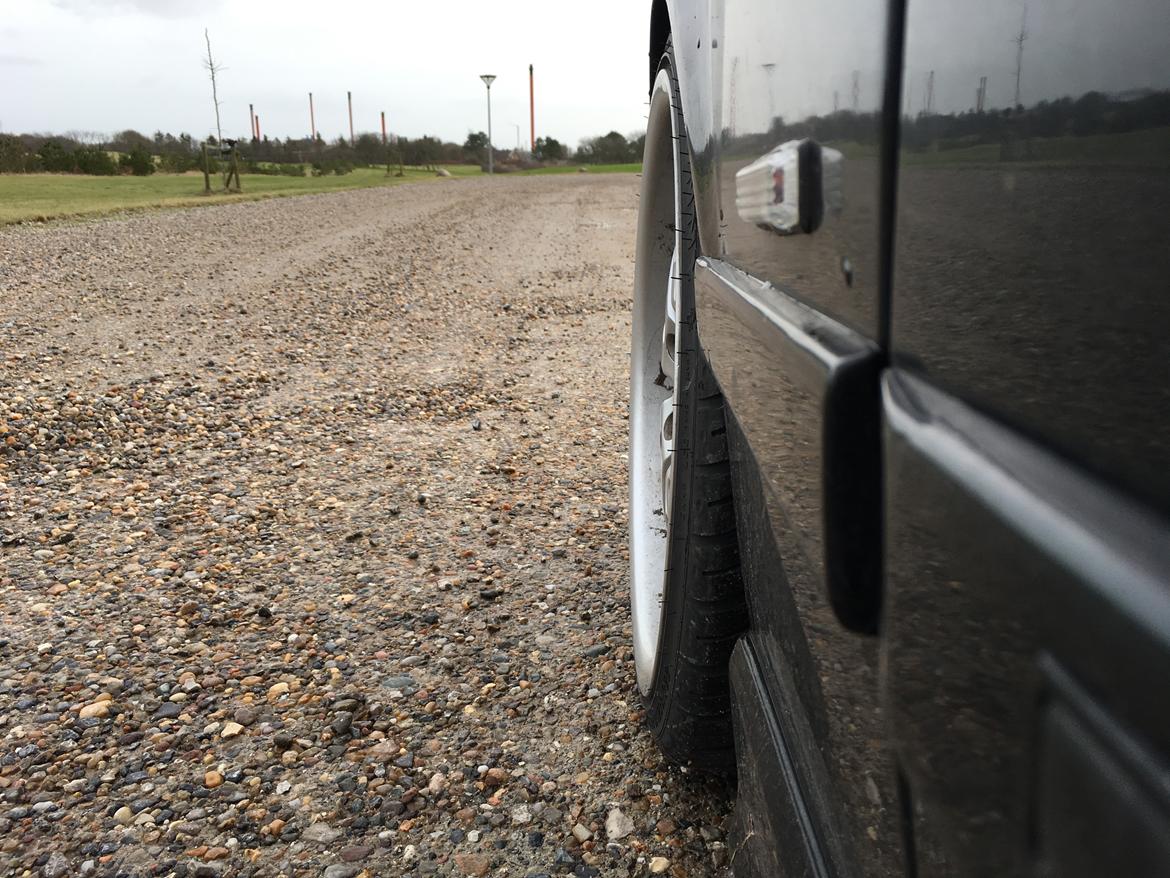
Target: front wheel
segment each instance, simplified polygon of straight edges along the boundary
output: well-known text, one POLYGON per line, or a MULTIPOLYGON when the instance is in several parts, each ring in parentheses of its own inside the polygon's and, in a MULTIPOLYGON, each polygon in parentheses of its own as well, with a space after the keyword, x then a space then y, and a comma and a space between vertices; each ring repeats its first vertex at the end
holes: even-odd
POLYGON ((664 753, 673 760, 709 770, 731 772, 734 768, 728 680, 729 654, 746 625, 722 396, 701 350, 697 332, 693 271, 699 251, 688 142, 682 116, 673 50, 669 41, 652 87, 639 214, 631 360, 631 488, 630 511, 631 605, 636 672, 650 727, 664 753))

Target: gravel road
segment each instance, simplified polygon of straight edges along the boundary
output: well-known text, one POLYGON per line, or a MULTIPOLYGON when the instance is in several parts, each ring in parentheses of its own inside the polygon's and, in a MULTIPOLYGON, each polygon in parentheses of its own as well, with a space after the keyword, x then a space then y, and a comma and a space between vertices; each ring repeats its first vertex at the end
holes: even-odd
POLYGON ((630 648, 626 580, 626 355, 637 179, 618 175, 454 181, 0 230, 0 875, 67 876, 710 875, 725 863, 723 787, 665 765, 642 727, 630 648))

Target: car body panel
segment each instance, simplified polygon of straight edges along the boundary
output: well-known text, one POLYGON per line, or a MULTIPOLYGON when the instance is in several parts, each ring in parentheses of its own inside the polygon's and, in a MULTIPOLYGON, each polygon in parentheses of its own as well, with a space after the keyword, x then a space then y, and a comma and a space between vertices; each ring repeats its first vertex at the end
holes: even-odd
MULTIPOLYGON (((759 522, 741 522, 741 549, 749 591, 753 652, 769 691, 762 700, 777 706, 789 753, 827 874, 889 876, 903 873, 896 773, 880 743, 884 733, 877 686, 878 644, 855 630, 873 630, 880 601, 880 448, 877 374, 884 361, 881 228, 883 99, 886 73, 888 3, 839 0, 810 7, 792 2, 710 0, 713 52, 693 55, 699 70, 707 66, 711 101, 684 100, 684 111, 702 107, 694 168, 700 198, 718 197, 719 239, 703 236, 703 252, 713 257, 696 276, 700 341, 723 390, 729 416, 742 440, 732 463, 739 496, 753 493, 763 505, 747 504, 759 522), (739 190, 750 181, 741 173, 792 139, 817 146, 822 173, 818 200, 826 208, 811 234, 779 235, 736 207, 759 194, 739 190), (835 55, 821 50, 834 39, 845 43, 835 55)), ((699 216, 714 214, 710 203, 699 204, 699 216)), ((789 188, 804 176, 789 175, 789 188)))
MULTIPOLYGON (((1068 702, 1065 675, 1087 690, 1093 709, 1107 717, 1106 747, 1124 752, 1135 735, 1149 752, 1145 782, 1155 784, 1153 811, 1131 810, 1128 820, 1135 825, 1151 813, 1169 815, 1170 713, 1163 698, 1149 696, 1170 684, 1170 534, 1161 518, 1009 429, 907 373, 895 369, 885 376, 887 559, 884 698, 894 742, 913 797, 921 874, 976 876, 1028 875, 1044 844, 1035 838, 1038 810, 1046 802, 1036 769, 1050 756, 1043 733, 1053 703, 1068 702)), ((1049 801, 1049 831, 1069 828, 1089 802, 1049 801)), ((1066 849, 1058 862, 1074 859, 1066 849)))
POLYGON ((851 459, 871 474, 878 473, 878 437, 867 435, 877 416, 855 400, 876 392, 879 352, 872 342, 779 291, 717 260, 701 259, 696 271, 696 304, 702 344, 726 398, 741 558, 748 591, 752 654, 769 691, 737 694, 740 703, 777 705, 783 734, 773 737, 788 749, 774 761, 792 764, 796 788, 787 794, 807 811, 815 834, 805 845, 818 853, 830 875, 898 875, 902 866, 895 773, 880 743, 884 733, 878 701, 878 653, 875 639, 844 629, 835 608, 826 559, 847 553, 851 561, 865 565, 861 582, 875 590, 881 533, 852 533, 839 527, 827 510, 842 509, 865 525, 879 516, 877 484, 870 488, 861 477, 845 480, 856 493, 826 501, 833 483, 825 477, 835 451, 828 434, 847 435, 858 441, 849 448, 851 459), (835 535, 848 543, 826 550, 835 535))
POLYGON ((1170 320, 1170 65, 1170 7, 1162 0, 1059 0, 1024 10, 1015 0, 975 4, 949 0, 909 7, 906 42, 906 103, 917 115, 905 123, 899 181, 893 325, 895 359, 929 374, 933 382, 1170 513, 1170 376, 1165 337, 1170 320), (1018 35, 1024 32, 1019 112, 1013 112, 1018 35), (983 113, 973 111, 981 75, 987 75, 983 113), (933 72, 933 112, 923 112, 927 85, 933 72))
POLYGON ((719 113, 719 190, 723 223, 719 256, 755 277, 774 284, 869 338, 879 338, 881 316, 879 236, 883 91, 886 69, 888 3, 863 0, 833 0, 811 5, 792 0, 727 3, 722 12, 722 41, 715 61, 721 71, 719 113), (836 147, 843 152, 837 210, 828 213, 816 233, 780 236, 745 217, 736 208, 737 174, 786 141, 808 137, 823 147, 836 147))
POLYGON ((691 158, 697 221, 702 251, 709 253, 717 252, 719 233, 719 200, 714 169, 718 113, 717 92, 712 86, 716 73, 714 66, 718 43, 719 25, 723 0, 657 0, 653 5, 650 53, 651 77, 659 64, 665 39, 662 18, 668 17, 669 30, 679 64, 679 89, 692 152, 691 158))
POLYGON ((907 9, 902 130, 892 296, 890 370, 885 379, 886 485, 885 703, 913 809, 920 872, 934 875, 1165 874, 1170 717, 1158 697, 1170 667, 1170 354, 1167 279, 1170 262, 1170 8, 1154 0, 1061 0, 1041 6, 998 0, 977 6, 946 0, 907 9))
POLYGON ((699 336, 725 396, 741 554, 751 619, 730 667, 741 774, 736 826, 750 875, 1162 875, 1170 868, 1170 712, 1156 695, 1170 682, 1170 301, 1167 293, 1170 244, 1170 8, 1161 0, 1060 0, 1041 9, 1009 0, 980 5, 834 2, 807 7, 761 0, 656 3, 673 21, 704 252, 696 277, 699 336), (807 193, 778 193, 796 169, 776 147, 792 138, 820 138, 844 157, 839 209, 808 235, 791 210, 807 193), (868 557, 881 534, 878 636, 834 609, 833 561, 868 557), (832 488, 880 479, 883 500, 875 505, 832 488), (775 172, 777 206, 770 210, 763 172, 775 172))

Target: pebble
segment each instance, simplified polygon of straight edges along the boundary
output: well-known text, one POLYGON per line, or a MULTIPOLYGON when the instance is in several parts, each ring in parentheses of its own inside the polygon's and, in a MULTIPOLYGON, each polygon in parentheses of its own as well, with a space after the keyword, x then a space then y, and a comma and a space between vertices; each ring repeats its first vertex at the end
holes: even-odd
POLYGON ((635 828, 634 821, 618 808, 612 808, 607 815, 605 826, 607 838, 612 841, 622 840, 634 832, 635 828))
POLYGON ((108 716, 110 711, 110 704, 106 701, 100 701, 95 703, 83 706, 79 712, 80 719, 104 718, 108 716))
POLYGON ((41 875, 45 878, 61 878, 70 872, 70 864, 67 858, 59 852, 53 852, 49 856, 47 861, 41 869, 41 875))
POLYGON ((627 346, 637 180, 632 174, 498 179, 515 197, 497 197, 493 181, 469 180, 0 228, 0 518, 0 589, 9 618, 0 642, 0 721, 6 742, 0 772, 0 873, 36 878, 58 853, 69 874, 211 876, 322 875, 335 866, 376 875, 466 875, 454 858, 495 875, 644 875, 648 856, 669 845, 669 872, 712 877, 732 845, 721 837, 728 804, 725 787, 667 765, 644 729, 628 637, 626 490, 627 346), (635 824, 611 838, 616 808, 635 824))
POLYGON ((486 855, 471 853, 457 853, 454 858, 456 866, 462 875, 469 876, 485 876, 492 865, 486 855))
POLYGON ((301 834, 302 840, 323 844, 330 844, 338 839, 343 835, 342 831, 325 823, 318 822, 312 824, 305 828, 301 834))

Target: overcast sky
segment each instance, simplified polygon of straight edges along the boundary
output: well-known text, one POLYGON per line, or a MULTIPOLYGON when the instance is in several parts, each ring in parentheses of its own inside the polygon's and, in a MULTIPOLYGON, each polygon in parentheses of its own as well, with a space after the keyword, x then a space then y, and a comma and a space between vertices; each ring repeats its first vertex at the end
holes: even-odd
POLYGON ((314 93, 318 131, 330 139, 349 132, 344 93, 353 90, 356 130, 378 130, 380 111, 386 110, 391 132, 413 137, 430 134, 462 143, 470 130, 486 130, 486 95, 479 73, 497 74, 492 94, 494 140, 502 149, 515 144, 517 123, 524 145, 528 142, 528 64, 536 67, 537 133, 575 146, 581 138, 617 130, 625 134, 644 129, 649 3, 636 0, 495 0, 252 0, 0 0, 0 130, 7 132, 117 131, 131 127, 149 135, 156 130, 204 136, 216 128, 208 83, 202 66, 204 26, 209 28, 216 60, 225 66, 219 84, 224 136, 247 136, 249 103, 255 103, 264 134, 275 137, 309 135, 308 91, 314 93))

